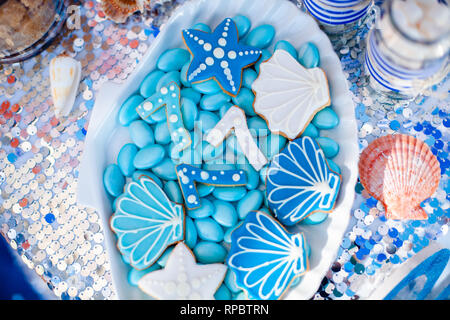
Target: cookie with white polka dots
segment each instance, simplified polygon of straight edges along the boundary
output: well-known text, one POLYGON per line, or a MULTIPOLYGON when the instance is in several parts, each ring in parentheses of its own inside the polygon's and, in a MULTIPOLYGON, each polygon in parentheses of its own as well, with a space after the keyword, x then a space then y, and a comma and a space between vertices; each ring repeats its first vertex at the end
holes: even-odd
POLYGON ((194 166, 186 164, 180 164, 176 166, 176 171, 181 191, 183 195, 187 209, 194 209, 200 207, 200 197, 196 189, 195 182, 199 182, 204 184, 218 186, 243 186, 247 184, 247 178, 245 172, 242 170, 208 170, 200 169, 194 166))
POLYGON ((191 83, 199 83, 213 78, 217 82, 224 92, 234 97, 238 94, 241 86, 243 69, 257 62, 260 57, 262 52, 260 49, 239 43, 239 38, 237 28, 232 19, 226 17, 216 28, 213 33, 208 33, 203 31, 192 29, 185 29, 182 33, 185 44, 193 56, 193 59, 187 71, 187 80, 191 83))

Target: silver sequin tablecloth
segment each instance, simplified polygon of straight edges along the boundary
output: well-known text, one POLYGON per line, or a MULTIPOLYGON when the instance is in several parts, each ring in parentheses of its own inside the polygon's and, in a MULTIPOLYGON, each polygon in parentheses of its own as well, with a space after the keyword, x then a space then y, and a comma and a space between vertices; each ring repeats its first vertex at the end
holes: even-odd
MULTIPOLYGON (((75 4, 81 9, 81 28, 73 30, 65 29, 45 52, 21 64, 0 66, 0 233, 21 258, 24 264, 38 274, 57 297, 63 299, 114 299, 109 263, 103 242, 104 238, 98 215, 94 210, 76 205, 76 195, 78 169, 90 116, 96 93, 105 81, 122 82, 131 73, 158 33, 159 18, 167 16, 175 5, 169 0, 157 5, 149 17, 133 16, 127 23, 118 25, 106 20, 96 1, 83 1, 75 4), (64 119, 57 119, 54 115, 49 87, 48 67, 50 60, 64 50, 68 52, 82 63, 83 75, 76 103, 70 115, 64 119)), ((370 197, 360 184, 356 185, 356 197, 349 226, 338 252, 338 256, 313 299, 356 299, 365 295, 373 279, 413 256, 432 241, 444 236, 448 233, 450 196, 449 175, 450 100, 447 96, 450 84, 448 80, 432 88, 429 96, 421 97, 410 103, 396 103, 377 95, 368 88, 363 68, 364 40, 368 28, 362 28, 354 38, 349 41, 338 51, 353 97, 359 130, 359 142, 361 150, 377 137, 398 132, 412 135, 426 142, 440 162, 442 176, 440 186, 434 196, 422 204, 430 218, 424 221, 399 221, 385 220, 382 204, 370 197)), ((414 295, 414 287, 407 294, 414 295)))

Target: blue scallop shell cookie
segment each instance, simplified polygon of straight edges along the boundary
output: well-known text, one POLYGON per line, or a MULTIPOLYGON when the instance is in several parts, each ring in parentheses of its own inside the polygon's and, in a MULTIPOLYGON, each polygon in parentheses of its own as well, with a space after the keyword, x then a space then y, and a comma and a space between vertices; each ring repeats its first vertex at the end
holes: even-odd
POLYGON ((194 29, 185 29, 182 34, 186 45, 193 56, 193 59, 187 71, 187 80, 191 83, 198 83, 209 79, 214 78, 223 90, 223 91, 232 96, 236 96, 240 90, 242 79, 243 68, 247 67, 255 63, 261 55, 262 51, 257 48, 239 43, 239 35, 234 21, 229 18, 225 18, 216 28, 213 33, 209 33, 194 29))
POLYGON ((139 180, 128 183, 126 187, 126 191, 119 199, 116 206, 116 211, 113 215, 110 222, 111 227, 118 237, 117 245, 120 251, 129 262, 132 267, 139 270, 145 269, 155 263, 167 248, 167 247, 184 239, 184 224, 185 218, 184 211, 182 206, 171 202, 167 196, 155 181, 145 176, 141 176, 139 180))
POLYGON ((287 226, 293 225, 299 222, 315 212, 328 212, 333 209, 341 184, 341 179, 340 175, 331 170, 328 165, 323 151, 317 143, 311 138, 306 136, 290 142, 287 147, 274 157, 267 171, 267 185, 266 194, 269 207, 274 213, 279 221, 287 226))
POLYGON ((234 271, 236 278, 236 285, 246 291, 249 298, 260 300, 278 300, 288 288, 293 280, 307 271, 309 267, 307 244, 303 233, 292 234, 285 231, 281 224, 269 215, 260 211, 252 211, 246 217, 242 224, 231 233, 231 246, 227 262, 230 269, 234 271))

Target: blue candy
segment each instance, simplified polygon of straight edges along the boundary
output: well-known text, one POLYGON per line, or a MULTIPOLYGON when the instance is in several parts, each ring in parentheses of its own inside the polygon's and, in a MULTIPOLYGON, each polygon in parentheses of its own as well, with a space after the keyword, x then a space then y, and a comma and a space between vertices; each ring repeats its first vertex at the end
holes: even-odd
POLYGON ((252 69, 250 68, 246 68, 243 73, 243 84, 245 88, 251 89, 252 84, 257 77, 258 76, 256 72, 252 69))
POLYGON ((232 296, 230 291, 223 283, 219 288, 214 295, 214 298, 217 300, 231 300, 231 298, 232 296))
POLYGON ((215 207, 213 203, 209 200, 203 197, 200 201, 200 206, 197 208, 189 210, 187 210, 187 214, 192 218, 197 219, 205 218, 210 216, 214 213, 216 208, 215 207))
POLYGON ((123 126, 127 126, 133 121, 139 118, 139 116, 137 112, 136 111, 137 106, 144 101, 143 97, 137 94, 133 95, 126 100, 122 105, 119 111, 118 115, 119 123, 123 126))
POLYGON ((331 170, 339 174, 341 174, 341 170, 339 166, 333 161, 331 159, 327 159, 328 166, 329 166, 331 170))
POLYGON ((228 243, 229 245, 231 242, 231 234, 235 228, 235 226, 228 228, 225 230, 224 237, 224 242, 228 243))
POLYGON ((328 214, 323 212, 315 212, 303 220, 302 219, 302 223, 308 225, 312 225, 319 224, 326 220, 328 216, 328 214))
POLYGON ((269 50, 265 49, 263 49, 262 52, 261 57, 255 65, 255 69, 258 74, 259 74, 260 68, 260 64, 262 63, 270 58, 271 58, 272 54, 269 50))
POLYGON ((161 70, 167 72, 176 70, 180 70, 186 62, 188 62, 190 58, 190 54, 187 50, 179 48, 174 48, 176 49, 171 49, 167 50, 158 57, 157 63, 157 67, 161 70))
POLYGON ((241 39, 247 34, 251 27, 251 21, 246 17, 242 15, 238 15, 232 18, 236 26, 240 40, 241 39))
POLYGON ((132 268, 128 273, 128 281, 132 286, 136 286, 138 285, 138 281, 146 274, 153 271, 160 269, 160 267, 158 264, 154 264, 151 266, 143 270, 139 270, 132 268))
POLYGON ((312 121, 312 125, 313 124, 320 130, 328 129, 332 129, 336 127, 339 123, 339 118, 335 112, 329 107, 328 107, 319 111, 314 117, 312 121))
POLYGON ((260 143, 259 146, 261 150, 268 159, 270 159, 281 151, 284 147, 286 143, 287 139, 281 135, 280 135, 273 133, 266 137, 261 137, 259 140, 260 143))
POLYGON ((311 68, 318 67, 320 63, 320 57, 318 49, 313 43, 309 42, 307 42, 300 47, 298 51, 298 61, 306 68, 311 68))
POLYGON ((209 95, 204 95, 201 100, 200 102, 200 106, 203 110, 210 111, 215 111, 219 110, 222 105, 230 101, 230 96, 222 92, 220 92, 215 94, 209 95))
POLYGON ((180 78, 181 82, 185 87, 190 88, 191 86, 190 82, 187 79, 187 71, 189 67, 190 63, 191 62, 187 62, 182 68, 180 72, 180 78))
POLYGON ((221 89, 217 82, 212 79, 210 79, 205 81, 193 84, 192 83, 192 88, 200 93, 205 94, 214 94, 222 91, 221 90, 221 89))
POLYGON ((197 187, 197 191, 200 197, 205 197, 213 192, 216 186, 203 184, 199 184, 195 187, 197 187))
POLYGON ((254 211, 260 208, 263 202, 263 195, 261 191, 259 190, 250 190, 237 204, 237 210, 239 217, 239 219, 244 220, 247 215, 249 212, 254 211))
POLYGON ((201 31, 210 33, 211 32, 211 28, 207 25, 203 23, 196 23, 193 27, 192 25, 192 29, 200 30, 201 31))
POLYGON ((182 98, 182 104, 181 109, 183 120, 183 122, 187 130, 193 130, 194 128, 195 121, 197 120, 198 116, 198 110, 196 104, 191 99, 187 98, 182 98))
POLYGON ((154 94, 156 91, 157 84, 161 78, 161 77, 165 75, 165 73, 159 70, 155 70, 148 74, 141 84, 140 89, 140 94, 145 98, 147 98, 154 94))
POLYGON ((164 158, 159 164, 152 168, 152 171, 160 178, 167 180, 176 180, 177 178, 176 172, 175 170, 175 166, 173 162, 170 158, 164 158))
POLYGON ((144 121, 140 120, 136 120, 131 123, 130 122, 129 129, 131 139, 137 147, 142 148, 150 144, 153 144, 155 141, 153 132, 150 126, 144 121))
POLYGON ((119 167, 115 164, 111 164, 106 167, 103 177, 103 182, 106 190, 109 194, 115 197, 117 197, 121 194, 122 194, 125 183, 125 179, 119 167))
POLYGON ((263 137, 267 136, 270 132, 267 125, 266 121, 261 118, 257 116, 248 119, 248 126, 251 133, 254 137, 263 137))
POLYGON ((117 157, 117 161, 118 165, 121 170, 122 174, 128 177, 130 177, 136 169, 133 163, 133 162, 138 151, 138 149, 136 145, 131 143, 124 145, 119 152, 118 156, 117 157))
POLYGON ((255 116, 256 114, 253 108, 253 102, 255 97, 253 93, 249 88, 243 87, 237 96, 232 98, 233 103, 238 106, 245 111, 246 115, 251 116, 255 116))
POLYGON ((185 242, 188 247, 192 249, 194 248, 197 243, 197 230, 193 221, 191 218, 186 216, 185 219, 186 219, 185 224, 186 222, 185 229, 185 242))
POLYGON ((271 43, 275 35, 275 28, 271 25, 265 24, 257 27, 250 31, 250 32, 246 38, 246 43, 247 45, 256 47, 262 49, 267 48, 271 43))
POLYGON ((204 161, 209 161, 216 158, 220 157, 223 153, 224 149, 224 145, 222 142, 219 146, 215 147, 207 142, 208 141, 202 141, 202 157, 204 161))
POLYGON ((165 122, 161 122, 156 124, 155 128, 154 137, 157 144, 164 145, 168 144, 171 142, 171 138, 167 123, 165 122))
POLYGON ((238 293, 242 291, 237 285, 236 282, 236 277, 234 272, 230 269, 229 268, 225 277, 224 282, 228 288, 229 289, 234 293, 238 293))
POLYGON ((336 156, 339 152, 339 146, 333 139, 326 137, 319 137, 315 139, 316 141, 320 146, 323 151, 325 156, 328 158, 332 158, 336 156))
POLYGON ((175 82, 179 87, 180 85, 180 72, 176 71, 170 71, 161 77, 157 84, 156 88, 156 92, 158 92, 160 91, 162 87, 166 86, 171 82, 175 82))
POLYGON ((305 130, 303 131, 302 136, 308 136, 313 138, 317 138, 319 135, 319 130, 313 125, 315 124, 309 123, 305 130))
POLYGON ((163 254, 160 257, 157 261, 157 264, 161 267, 165 267, 167 261, 174 247, 174 246, 167 248, 163 254))
POLYGON ((217 115, 211 112, 207 111, 200 111, 199 114, 199 121, 201 125, 202 132, 206 133, 210 130, 216 126, 217 122, 219 122, 219 119, 217 115))
POLYGON ((215 207, 215 212, 212 216, 214 220, 224 227, 231 227, 235 226, 238 220, 238 215, 233 205, 228 202, 227 202, 220 200, 214 200, 213 203, 215 207))
POLYGON ((220 226, 215 220, 210 217, 205 217, 207 218, 195 219, 194 222, 195 224, 197 229, 198 235, 199 238, 203 240, 208 241, 221 242, 223 239, 224 234, 223 230, 220 226))
POLYGON ((162 161, 165 155, 165 149, 159 145, 153 144, 141 149, 136 155, 134 159, 134 166, 138 169, 146 169, 154 167, 162 161))
POLYGON ((274 47, 274 51, 279 50, 284 50, 288 52, 294 59, 297 59, 298 55, 297 51, 290 42, 289 42, 285 40, 281 40, 277 42, 276 43, 274 47))
POLYGON ((221 245, 215 242, 207 241, 199 241, 193 250, 198 262, 206 264, 217 263, 223 263, 225 259, 227 254, 227 250, 221 245))
POLYGON ((243 198, 246 194, 247 192, 246 188, 241 186, 236 186, 238 187, 216 187, 214 191, 213 192, 213 196, 220 200, 232 202, 233 201, 238 201, 243 198))
POLYGON ((183 203, 183 198, 177 182, 176 182, 172 180, 166 182, 163 189, 171 201, 175 202, 176 203, 183 203))
POLYGON ((187 98, 191 100, 196 104, 198 104, 201 98, 201 94, 195 90, 191 88, 183 88, 180 93, 182 98, 187 98))

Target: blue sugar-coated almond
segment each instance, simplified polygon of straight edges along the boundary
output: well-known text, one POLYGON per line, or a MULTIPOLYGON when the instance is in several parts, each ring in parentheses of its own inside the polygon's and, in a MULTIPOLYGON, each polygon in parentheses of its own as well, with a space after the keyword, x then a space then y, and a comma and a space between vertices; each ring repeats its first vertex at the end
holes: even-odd
POLYGON ((136 111, 137 106, 142 103, 144 99, 141 95, 137 94, 135 94, 128 98, 122 105, 119 111, 118 115, 119 123, 123 126, 127 126, 133 121, 139 118, 139 116, 137 112, 136 111))
POLYGON ((318 67, 320 64, 320 57, 318 49, 313 43, 309 42, 307 42, 300 47, 298 51, 298 61, 306 68, 311 68, 318 67))
POLYGON ((227 254, 227 250, 221 245, 215 242, 209 241, 199 241, 193 250, 194 254, 196 257, 198 262, 206 264, 217 263, 223 263, 225 259, 227 254))
POLYGON ((154 167, 162 161, 165 155, 165 149, 159 145, 153 144, 139 150, 136 155, 134 159, 134 166, 138 169, 146 169, 154 167))
POLYGON ((186 62, 188 62, 190 58, 190 54, 187 50, 180 48, 175 48, 167 50, 160 55, 157 61, 157 67, 161 70, 167 72, 180 70, 186 62))
POLYGON ((153 132, 151 128, 145 121, 141 120, 136 120, 129 124, 129 131, 131 139, 137 147, 142 148, 150 144, 153 144, 155 141, 153 132))
POLYGON ((139 149, 136 145, 132 143, 127 143, 129 144, 126 144, 121 148, 117 157, 117 163, 121 171, 124 176, 130 177, 136 169, 133 162, 136 155, 139 149))
POLYGON ((125 178, 122 173, 118 165, 114 164, 109 164, 106 168, 104 172, 103 179, 104 186, 107 192, 112 196, 117 197, 122 194, 125 183, 125 178))
POLYGON ((275 28, 271 25, 265 24, 257 27, 250 31, 247 37, 246 38, 246 44, 250 46, 256 47, 262 49, 267 48, 271 44, 273 39, 275 35, 275 28))

